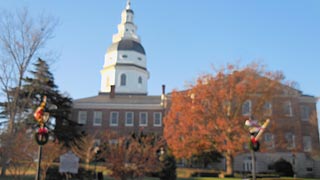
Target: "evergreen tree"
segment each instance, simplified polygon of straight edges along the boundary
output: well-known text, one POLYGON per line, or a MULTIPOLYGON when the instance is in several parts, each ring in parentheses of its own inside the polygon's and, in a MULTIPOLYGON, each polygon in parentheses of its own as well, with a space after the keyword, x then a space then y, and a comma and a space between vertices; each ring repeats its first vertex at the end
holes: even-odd
MULTIPOLYGON (((67 146, 70 146, 75 143, 77 139, 81 138, 81 133, 78 133, 77 128, 78 124, 70 119, 70 115, 72 106, 72 99, 66 95, 61 94, 57 86, 54 82, 54 78, 52 74, 49 70, 48 64, 43 60, 39 58, 35 64, 35 71, 29 71, 32 77, 28 77, 24 79, 23 94, 24 98, 28 101, 28 109, 34 111, 41 102, 44 96, 48 97, 47 98, 47 104, 46 111, 50 113, 51 121, 55 118, 55 122, 48 122, 56 139, 63 143, 67 146)), ((30 113, 27 119, 28 124, 35 123, 33 119, 33 113, 30 113)))

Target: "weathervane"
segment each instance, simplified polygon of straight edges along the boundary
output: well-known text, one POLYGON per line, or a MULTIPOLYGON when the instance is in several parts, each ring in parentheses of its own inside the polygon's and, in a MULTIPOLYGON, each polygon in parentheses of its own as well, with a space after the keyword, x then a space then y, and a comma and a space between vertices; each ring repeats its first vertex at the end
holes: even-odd
POLYGON ((131 0, 127 0, 126 9, 130 9, 131 2, 129 1, 131 0))

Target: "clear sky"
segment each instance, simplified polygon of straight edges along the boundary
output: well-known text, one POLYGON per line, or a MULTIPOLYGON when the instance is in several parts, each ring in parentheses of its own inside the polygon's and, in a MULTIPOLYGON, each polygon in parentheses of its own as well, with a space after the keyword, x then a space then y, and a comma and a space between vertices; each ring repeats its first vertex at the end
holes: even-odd
MULTIPOLYGON (((276 0, 261 1, 245 0, 241 1, 232 0, 131 0, 131 6, 135 14, 135 24, 139 27, 137 32, 141 39, 147 55, 147 67, 150 72, 149 88, 149 95, 161 95, 161 84, 166 84, 168 92, 175 88, 182 90, 185 84, 196 79, 200 74, 211 71, 211 65, 219 67, 224 64, 240 62, 240 64, 245 65, 253 61, 258 61, 267 66, 268 70, 283 72, 288 80, 297 82, 304 94, 320 96, 320 0, 284 0, 280 1, 276 0)), ((67 92, 75 99, 97 95, 100 89, 100 71, 103 67, 105 51, 111 43, 113 34, 117 33, 117 26, 120 22, 121 13, 125 6, 127 0, 79 0, 75 1, 57 0, 1 0, 0 8, 14 11, 21 7, 28 7, 32 13, 37 14, 44 12, 59 18, 60 23, 55 32, 55 38, 51 40, 47 47, 60 53, 59 59, 54 65, 51 70, 54 75, 56 83, 62 92, 67 92)))

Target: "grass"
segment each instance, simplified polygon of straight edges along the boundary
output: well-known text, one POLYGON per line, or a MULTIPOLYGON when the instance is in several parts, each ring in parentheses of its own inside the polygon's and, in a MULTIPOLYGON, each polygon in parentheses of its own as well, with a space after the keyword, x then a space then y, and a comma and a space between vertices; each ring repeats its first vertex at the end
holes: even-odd
MULTIPOLYGON (((177 178, 177 180, 221 180, 221 178, 217 178, 196 177, 192 178, 177 178)), ((302 178, 304 179, 299 178, 293 179, 295 178, 263 178, 263 180, 316 180, 318 179, 306 178, 302 178)), ((35 176, 33 175, 28 175, 24 177, 23 176, 23 180, 34 180, 35 178, 35 176)), ((10 176, 5 177, 1 177, 0 175, 0 180, 14 180, 14 178, 10 176)), ((223 180, 242 180, 242 178, 223 178, 223 180)), ((146 180, 159 180, 159 178, 155 178, 147 177, 143 179, 146 180)), ((104 180, 115 180, 112 178, 108 177, 104 177, 104 180)))
MULTIPOLYGON (((218 180, 222 178, 204 177, 191 177, 192 174, 196 172, 201 172, 214 173, 217 171, 209 170, 192 169, 186 168, 178 168, 177 171, 177 176, 178 176, 177 180, 218 180)), ((106 175, 110 173, 110 172, 106 170, 102 167, 101 166, 97 166, 96 170, 98 171, 96 172, 103 172, 104 178, 104 180, 114 180, 114 179, 106 175)), ((35 178, 34 171, 29 171, 26 176, 23 177, 22 180, 34 180, 35 178)), ((263 180, 295 180, 293 179, 295 178, 263 178, 263 180)), ((1 177, 0 175, 0 180, 14 180, 13 176, 1 177)), ((242 180, 242 178, 223 178, 223 180, 242 180)), ((147 177, 142 180, 159 180, 159 178, 155 178, 147 177)), ((309 178, 311 179, 302 178, 304 179, 298 178, 295 179, 296 180, 316 180, 316 179, 309 178)))

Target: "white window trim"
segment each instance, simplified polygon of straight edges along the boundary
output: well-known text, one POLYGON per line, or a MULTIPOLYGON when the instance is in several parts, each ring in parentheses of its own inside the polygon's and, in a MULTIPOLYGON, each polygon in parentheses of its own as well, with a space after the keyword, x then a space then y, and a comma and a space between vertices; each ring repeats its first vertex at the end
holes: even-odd
POLYGON ((252 108, 252 104, 251 100, 247 100, 243 102, 245 103, 242 104, 242 109, 241 109, 243 117, 244 116, 251 116, 252 108), (249 103, 249 108, 248 112, 243 112, 244 105, 247 103, 249 103))
POLYGON ((272 103, 270 102, 266 102, 264 106, 264 112, 263 112, 265 116, 272 116, 273 112, 272 107, 272 103))
POLYGON ((267 148, 270 149, 274 149, 275 148, 274 135, 271 133, 265 133, 264 138, 266 145, 267 143, 267 148), (265 137, 268 137, 269 135, 270 140, 267 141, 266 139, 268 139, 265 137))
POLYGON ((312 150, 312 140, 311 136, 303 136, 303 151, 306 152, 311 152, 312 150), (308 140, 308 142, 305 141, 308 140))
POLYGON ((121 85, 119 86, 123 86, 121 87, 126 86, 127 86, 127 75, 125 73, 121 73, 120 76, 119 80, 120 80, 119 84, 121 85))
MULTIPOLYGON (((292 117, 293 115, 292 105, 291 101, 287 101, 286 103, 285 101, 285 107, 283 108, 288 108, 288 109, 289 112, 287 112, 289 113, 285 112, 285 116, 292 117)), ((284 110, 287 111, 287 109, 284 110)))
POLYGON ((115 127, 118 126, 119 122, 119 112, 113 111, 111 112, 110 113, 110 119, 109 124, 111 127, 115 127), (117 123, 113 123, 112 121, 112 119, 113 121, 112 116, 114 113, 117 114, 117 119, 116 117, 117 123))
POLYGON ((139 115, 139 126, 145 127, 148 126, 148 113, 146 112, 140 112, 139 115), (146 116, 146 123, 144 124, 141 123, 142 118, 142 114, 145 114, 146 116))
POLYGON ((287 149, 292 149, 296 148, 296 141, 295 143, 296 139, 295 134, 291 133, 287 133, 285 134, 286 138, 285 136, 287 143, 289 143, 288 140, 292 141, 292 144, 287 144, 287 149), (288 138, 289 134, 290 136, 291 139, 288 138), (293 146, 288 146, 291 145, 293 146))
POLYGON ((162 125, 162 113, 160 112, 154 112, 153 115, 153 126, 156 127, 161 127, 162 125), (156 124, 156 115, 159 114, 159 119, 160 123, 158 124, 156 124))
POLYGON ((133 127, 134 125, 134 112, 126 112, 125 115, 125 126, 129 127, 133 127), (131 124, 127 123, 127 116, 128 114, 132 114, 132 123, 131 124))
POLYGON ((100 146, 101 144, 101 140, 99 139, 94 139, 94 146, 100 146))
POLYGON ((310 110, 309 106, 302 105, 301 108, 301 120, 304 121, 309 121, 310 117, 310 110), (307 117, 304 117, 305 109, 304 108, 308 109, 307 110, 306 114, 307 113, 307 115, 306 115, 307 117))
POLYGON ((87 111, 79 111, 78 114, 78 123, 81 124, 86 124, 87 122, 87 118, 88 114, 87 111), (85 114, 85 119, 82 119, 82 115, 84 115, 85 114), (83 112, 84 114, 82 114, 83 112))
POLYGON ((100 111, 94 111, 93 118, 93 126, 101 126, 102 125, 102 112, 100 111), (100 123, 96 123, 97 113, 101 113, 100 121, 101 121, 100 123))

